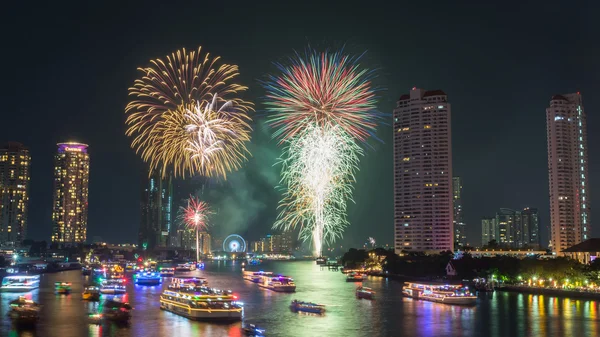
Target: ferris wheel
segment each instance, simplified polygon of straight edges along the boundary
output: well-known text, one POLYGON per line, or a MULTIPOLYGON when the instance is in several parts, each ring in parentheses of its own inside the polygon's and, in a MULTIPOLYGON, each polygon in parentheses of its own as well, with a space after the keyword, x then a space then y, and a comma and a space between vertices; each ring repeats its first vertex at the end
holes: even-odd
POLYGON ((244 239, 239 235, 235 234, 232 234, 225 238, 223 242, 223 249, 224 251, 233 253, 236 252, 245 252, 246 250, 246 243, 244 239))

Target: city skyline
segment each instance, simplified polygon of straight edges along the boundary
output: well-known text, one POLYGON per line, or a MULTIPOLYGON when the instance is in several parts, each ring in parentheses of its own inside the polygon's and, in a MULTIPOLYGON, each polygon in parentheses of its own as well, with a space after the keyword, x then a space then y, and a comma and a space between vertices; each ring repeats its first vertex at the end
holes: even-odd
MULTIPOLYGON (((160 57, 178 48, 203 45, 239 64, 245 81, 250 87, 248 97, 260 106, 261 89, 255 81, 271 70, 271 62, 303 48, 308 43, 319 47, 347 45, 348 50, 368 50, 363 61, 371 67, 380 69, 381 103, 377 106, 381 112, 391 112, 399 94, 414 86, 443 89, 453 99, 453 174, 463 177, 463 196, 468 237, 478 234, 480 217, 493 213, 500 207, 518 209, 524 206, 537 207, 543 224, 549 224, 546 135, 544 110, 553 94, 581 91, 585 95, 590 149, 589 163, 591 191, 598 190, 598 150, 593 147, 597 140, 599 102, 592 94, 600 89, 590 75, 599 72, 591 54, 576 56, 567 50, 580 50, 592 41, 590 35, 580 33, 582 19, 556 28, 544 19, 557 10, 526 4, 486 32, 471 29, 499 19, 491 5, 440 4, 440 13, 432 13, 433 26, 422 30, 417 18, 407 18, 398 23, 391 7, 364 9, 359 15, 367 23, 359 28, 355 23, 357 12, 350 8, 344 9, 344 15, 331 17, 334 7, 326 3, 313 26, 292 25, 261 3, 264 13, 253 19, 245 18, 246 5, 230 9, 240 24, 254 27, 253 38, 246 41, 227 30, 207 34, 188 20, 166 19, 156 24, 162 35, 128 33, 129 19, 138 16, 137 9, 125 5, 120 16, 109 22, 95 14, 109 9, 103 5, 76 15, 75 9, 42 6, 27 10, 29 20, 6 27, 19 32, 8 38, 8 43, 23 51, 22 55, 4 55, 13 84, 3 84, 4 92, 16 99, 7 101, 5 122, 10 126, 0 141, 18 141, 29 147, 32 155, 30 203, 29 232, 33 239, 47 239, 51 234, 50 212, 53 144, 65 139, 76 139, 91 145, 94 159, 90 180, 89 236, 101 236, 110 241, 135 241, 140 220, 139 195, 143 166, 128 145, 122 129, 127 88, 137 75, 135 69, 151 58, 160 57), (31 108, 16 104, 32 96, 21 89, 33 80, 48 89, 34 94, 31 108), (254 20, 290 25, 285 35, 264 26, 254 26, 254 20), (103 24, 82 26, 76 34, 65 28, 80 20, 103 24), (471 21, 458 25, 444 12, 469 16, 471 21), (59 34, 73 36, 72 43, 50 41, 59 34), (66 22, 64 27, 50 26, 50 16, 66 22), (390 36, 406 36, 402 44, 392 44, 390 36), (564 48, 551 47, 556 38, 567 42, 564 48), (451 26, 446 36, 433 33, 451 26), (44 50, 44 62, 38 62, 39 50, 44 50), (229 36, 229 43, 223 44, 223 36, 229 36), (63 92, 73 92, 67 100, 63 92)), ((377 135, 383 142, 372 142, 377 151, 368 151, 357 175, 355 203, 348 206, 349 226, 340 245, 357 245, 370 235, 382 243, 390 239, 392 220, 392 130, 383 126, 377 135)), ((252 157, 246 168, 232 179, 232 186, 238 177, 255 189, 241 200, 254 200, 250 207, 241 209, 240 214, 252 214, 246 219, 223 218, 220 224, 226 232, 267 233, 272 224, 278 195, 272 187, 278 171, 263 163, 271 163, 279 152, 259 119, 254 125, 252 157)), ((410 4, 402 10, 419 13, 427 9, 425 4, 410 4)), ((159 14, 158 8, 148 8, 149 12, 159 14)), ((215 19, 207 17, 208 26, 215 19)), ((567 14, 574 9, 563 7, 567 14)))

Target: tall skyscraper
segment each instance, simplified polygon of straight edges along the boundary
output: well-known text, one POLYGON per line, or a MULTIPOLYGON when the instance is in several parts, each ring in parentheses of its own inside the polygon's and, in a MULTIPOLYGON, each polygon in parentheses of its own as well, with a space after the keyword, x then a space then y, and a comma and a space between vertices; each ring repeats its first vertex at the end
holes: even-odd
POLYGON ((551 226, 551 238, 552 250, 559 255, 565 249, 591 237, 591 230, 587 146, 586 117, 582 103, 582 97, 579 93, 563 95, 554 95, 550 102, 550 107, 546 109, 547 125, 548 158, 551 226))
POLYGON ((27 228, 27 216, 29 196, 30 168, 31 157, 27 148, 22 144, 15 142, 9 142, 0 148, 0 245, 18 245, 26 238, 27 228))
POLYGON ((496 235, 497 227, 496 222, 496 218, 494 217, 485 217, 481 219, 482 230, 481 245, 483 246, 487 245, 490 241, 496 240, 497 241, 496 235))
POLYGON ((395 253, 416 251, 435 252, 454 249, 452 179, 451 122, 451 107, 447 100, 447 95, 441 90, 426 91, 422 89, 414 88, 409 93, 401 96, 393 113, 394 124, 394 207, 395 253))
MULTIPOLYGON (((156 247, 165 247, 169 246, 170 236, 177 237, 177 235, 172 235, 177 232, 173 226, 173 185, 171 176, 163 179, 159 171, 149 177, 145 176, 142 187, 141 200, 141 222, 139 232, 139 245, 148 249, 152 249, 156 247)), ((172 246, 180 246, 180 242, 172 246)))
POLYGON ((466 227, 463 218, 463 212, 461 195, 462 189, 462 181, 460 177, 452 177, 453 203, 453 208, 454 212, 453 214, 454 238, 454 242, 455 248, 461 248, 467 245, 466 235, 466 227))
POLYGON ((523 228, 528 230, 528 234, 526 237, 524 236, 524 244, 531 248, 539 249, 542 247, 541 240, 539 232, 539 219, 538 210, 535 208, 531 208, 527 207, 521 212, 522 216, 522 220, 523 228), (525 241, 527 238, 529 242, 525 241))
POLYGON ((52 218, 53 223, 52 242, 63 244, 85 243, 87 235, 88 197, 89 169, 90 159, 87 150, 89 145, 70 142, 70 143, 58 143, 58 152, 55 156, 53 209, 52 218))
POLYGON ((502 246, 507 247, 515 247, 516 243, 517 231, 519 230, 521 221, 520 216, 520 212, 511 209, 505 208, 501 208, 496 214, 496 239, 498 243, 502 246))

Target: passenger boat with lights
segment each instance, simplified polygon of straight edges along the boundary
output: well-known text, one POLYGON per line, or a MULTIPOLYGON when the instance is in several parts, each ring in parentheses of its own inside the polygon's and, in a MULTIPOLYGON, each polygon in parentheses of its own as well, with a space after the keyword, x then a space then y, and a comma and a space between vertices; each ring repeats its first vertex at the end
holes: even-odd
POLYGON ((111 279, 103 280, 101 284, 100 291, 100 293, 105 294, 122 294, 126 293, 126 279, 122 278, 117 278, 119 279, 111 279))
POLYGON ((273 276, 273 272, 257 271, 244 271, 243 273, 243 277, 244 279, 255 283, 259 283, 261 279, 262 276, 273 276))
POLYGON ((188 272, 196 270, 196 265, 193 263, 185 263, 183 264, 178 264, 176 268, 176 271, 184 272, 188 272))
POLYGON ((125 323, 129 321, 131 317, 131 312, 133 309, 129 303, 125 302, 119 302, 116 297, 105 301, 103 305, 102 318, 115 322, 120 323, 125 323))
POLYGON ((5 292, 26 292, 30 291, 39 287, 40 279, 40 275, 13 275, 9 276, 5 276, 2 281, 2 285, 0 287, 0 291, 5 292))
POLYGON ((361 282, 368 277, 366 276, 368 275, 355 272, 351 272, 353 273, 348 274, 346 278, 346 281, 349 282, 361 282))
POLYGON ((292 311, 299 312, 304 312, 316 314, 322 314, 326 312, 325 305, 323 305, 314 303, 298 301, 294 299, 291 303, 290 307, 292 311))
POLYGON ((155 271, 142 271, 144 272, 139 272, 135 274, 134 278, 135 280, 135 284, 140 285, 157 285, 161 284, 162 280, 160 273, 159 273, 155 271))
POLYGON ((477 296, 470 292, 468 288, 461 285, 435 284, 431 284, 408 282, 403 286, 403 295, 410 298, 448 304, 472 305, 476 303, 477 296))
POLYGON ((41 307, 39 304, 22 296, 19 297, 19 298, 10 302, 10 309, 8 315, 11 319, 16 325, 32 325, 36 324, 39 319, 39 314, 41 307))
POLYGON ((295 292, 296 286, 292 278, 287 276, 279 275, 275 276, 271 275, 265 275, 260 277, 260 281, 258 283, 259 286, 265 288, 275 291, 280 292, 295 292))
POLYGON ((316 260, 315 259, 317 265, 325 265, 327 262, 327 258, 323 257, 317 257, 316 260))
POLYGON ((92 301, 99 301, 100 297, 100 288, 95 286, 86 286, 83 293, 82 294, 82 298, 83 300, 92 301))
POLYGON ((55 292, 58 294, 63 294, 65 295, 70 294, 71 290, 71 283, 67 282, 55 282, 55 292))
POLYGON ((213 289, 213 294, 209 294, 201 292, 186 292, 166 290, 161 294, 160 301, 160 308, 173 313, 193 320, 220 321, 241 321, 243 309, 241 303, 236 302, 237 296, 213 289))
POLYGON ((175 277, 171 279, 171 284, 167 287, 171 290, 176 291, 191 289, 195 289, 196 287, 207 286, 208 284, 207 280, 204 278, 191 277, 187 278, 175 278, 175 277))
POLYGON ((356 297, 360 299, 368 299, 373 300, 375 297, 375 292, 370 288, 361 286, 356 289, 356 297))
POLYGON ((160 271, 160 275, 163 277, 170 277, 174 276, 175 272, 175 268, 161 268, 160 271))

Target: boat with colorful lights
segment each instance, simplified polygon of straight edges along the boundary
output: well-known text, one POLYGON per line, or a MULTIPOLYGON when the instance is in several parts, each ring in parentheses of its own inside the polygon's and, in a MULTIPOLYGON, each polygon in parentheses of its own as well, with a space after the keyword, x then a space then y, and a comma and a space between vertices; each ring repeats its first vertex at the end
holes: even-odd
POLYGON ((237 303, 237 296, 216 290, 212 291, 205 287, 208 293, 200 292, 188 292, 165 290, 160 297, 160 305, 161 309, 165 310, 192 320, 220 321, 241 321, 243 309, 241 303, 237 303))
POLYGON ((196 267, 195 263, 185 263, 183 264, 178 264, 176 268, 176 271, 184 272, 188 272, 196 270, 196 267))
POLYGON ((272 276, 273 274, 272 272, 258 271, 244 271, 243 273, 243 277, 244 279, 255 283, 259 283, 261 279, 262 276, 272 276))
POLYGON ((368 277, 366 276, 368 275, 356 272, 351 272, 353 273, 348 274, 346 278, 346 281, 349 282, 361 282, 368 277))
POLYGON ((105 294, 122 294, 126 293, 126 280, 123 278, 118 278, 114 279, 108 279, 104 280, 101 282, 100 293, 105 294))
POLYGON ((323 305, 309 302, 305 302, 294 300, 291 303, 290 307, 292 311, 297 312, 303 312, 317 314, 322 314, 326 312, 325 305, 323 305))
POLYGON ((88 301, 99 301, 100 299, 100 288, 96 286, 86 286, 82 294, 82 299, 88 301))
POLYGON ((374 291, 370 288, 361 286, 356 289, 356 297, 360 299, 366 299, 373 300, 375 297, 375 291, 374 291))
POLYGON ((476 303, 477 297, 469 291, 469 288, 461 285, 437 284, 406 282, 403 288, 403 295, 411 298, 447 304, 471 305, 476 303))
POLYGON ((40 275, 11 275, 3 277, 2 283, 0 287, 0 292, 26 292, 30 291, 39 287, 40 279, 40 275))
POLYGON ((171 283, 169 284, 168 288, 173 291, 177 291, 191 289, 195 289, 195 288, 208 285, 208 281, 204 278, 195 277, 191 277, 185 278, 179 277, 175 278, 175 277, 171 279, 171 283))
POLYGON ((175 268, 161 268, 160 271, 160 275, 163 277, 170 277, 174 276, 175 272, 175 268))
POLYGON ((22 296, 19 297, 19 298, 10 302, 10 309, 8 315, 11 319, 15 325, 35 325, 39 319, 39 314, 41 307, 39 304, 22 296))
POLYGON ((149 286, 157 285, 161 284, 162 280, 160 273, 155 271, 142 271, 144 272, 139 272, 134 275, 134 280, 135 284, 140 285, 151 285, 149 286))
POLYGON ((119 323, 126 323, 130 320, 131 316, 131 312, 133 309, 129 303, 120 301, 115 297, 105 301, 103 305, 102 318, 108 320, 119 323))
POLYGON ((61 294, 65 295, 70 294, 71 290, 71 283, 67 282, 55 282, 55 291, 57 294, 61 294))
POLYGON ((260 281, 258 283, 259 286, 265 288, 275 291, 280 292, 295 292, 296 286, 292 278, 287 276, 279 275, 275 276, 271 275, 265 275, 260 277, 260 281))

